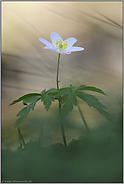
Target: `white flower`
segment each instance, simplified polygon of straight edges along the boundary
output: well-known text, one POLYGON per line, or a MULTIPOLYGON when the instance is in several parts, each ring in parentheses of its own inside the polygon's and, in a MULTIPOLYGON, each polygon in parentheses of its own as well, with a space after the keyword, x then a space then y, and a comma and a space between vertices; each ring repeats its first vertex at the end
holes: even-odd
POLYGON ((48 42, 47 40, 43 38, 39 38, 39 42, 40 41, 47 46, 44 47, 44 49, 48 49, 54 51, 58 52, 56 53, 66 54, 70 54, 72 52, 78 51, 82 51, 85 49, 81 47, 73 47, 74 43, 78 41, 73 37, 71 37, 67 39, 64 42, 63 40, 58 33, 54 32, 55 33, 51 33, 51 39, 52 43, 48 42))

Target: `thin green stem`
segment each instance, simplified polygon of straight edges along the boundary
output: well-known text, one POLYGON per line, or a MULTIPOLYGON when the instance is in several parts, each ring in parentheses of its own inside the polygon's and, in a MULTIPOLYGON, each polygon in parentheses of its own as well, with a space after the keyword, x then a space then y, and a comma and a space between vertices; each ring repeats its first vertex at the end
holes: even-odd
MULTIPOLYGON (((61 110, 60 97, 59 97, 58 101, 59 99, 59 112, 60 122, 62 134, 64 145, 67 146, 66 137, 65 136, 64 127, 62 121, 61 114, 61 110)), ((57 88, 59 91, 59 82, 58 78, 59 72, 59 66, 60 56, 60 52, 58 56, 57 70, 57 74, 56 79, 57 88)))
POLYGON ((57 88, 59 91, 59 84, 57 83, 59 83, 58 79, 59 69, 59 64, 60 56, 60 52, 58 56, 57 71, 57 75, 56 78, 57 88))
POLYGON ((17 127, 20 139, 20 141, 21 139, 25 148, 25 142, 23 137, 19 128, 17 127))
POLYGON ((78 108, 82 119, 88 131, 90 130, 87 124, 83 114, 78 104, 77 106, 78 108))
POLYGON ((64 127, 62 122, 61 113, 61 108, 60 99, 59 102, 59 112, 60 122, 62 134, 64 145, 67 146, 66 137, 65 136, 64 127))

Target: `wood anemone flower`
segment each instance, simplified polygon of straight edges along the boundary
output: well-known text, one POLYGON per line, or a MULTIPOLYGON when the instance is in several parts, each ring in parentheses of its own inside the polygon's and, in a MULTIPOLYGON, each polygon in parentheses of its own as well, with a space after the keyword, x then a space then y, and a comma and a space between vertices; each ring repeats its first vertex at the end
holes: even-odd
POLYGON ((46 49, 51 50, 61 54, 70 54, 72 52, 78 51, 82 51, 85 49, 82 47, 77 47, 73 46, 76 41, 77 43, 77 40, 73 37, 71 37, 67 39, 64 42, 63 40, 58 33, 54 32, 55 33, 51 33, 51 39, 52 43, 51 43, 45 39, 43 38, 39 38, 39 42, 40 40, 43 44, 47 45, 43 48, 46 49))

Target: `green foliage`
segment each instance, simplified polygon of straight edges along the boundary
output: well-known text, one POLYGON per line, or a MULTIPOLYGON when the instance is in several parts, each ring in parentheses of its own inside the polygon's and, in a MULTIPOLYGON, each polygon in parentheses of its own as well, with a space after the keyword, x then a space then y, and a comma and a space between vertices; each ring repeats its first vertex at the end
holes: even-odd
POLYGON ((108 121, 113 122, 113 120, 110 114, 104 110, 102 109, 97 109, 108 121))
POLYGON ((51 94, 54 95, 59 92, 58 91, 56 88, 52 88, 48 90, 47 93, 47 94, 51 94))
POLYGON ((99 101, 97 98, 92 95, 84 93, 85 92, 76 92, 76 96, 77 96, 83 100, 91 107, 92 106, 97 109, 97 108, 100 109, 107 109, 107 107, 106 107, 100 102, 99 101))
POLYGON ((77 97, 78 97, 83 100, 91 107, 91 106, 95 108, 108 120, 112 122, 112 119, 109 113, 104 110, 105 109, 107 109, 107 107, 102 104, 97 98, 92 95, 84 93, 85 92, 81 92, 81 90, 85 90, 97 92, 102 94, 106 95, 102 90, 91 86, 88 86, 82 85, 77 88, 71 85, 70 86, 70 87, 65 88, 61 88, 57 94, 56 95, 56 96, 60 96, 62 95, 61 99, 60 100, 60 104, 63 105, 62 109, 64 117, 66 115, 73 110, 73 105, 77 106, 77 97))
POLYGON ((52 88, 46 91, 46 89, 45 89, 40 93, 30 93, 23 96, 14 101, 9 105, 12 105, 22 101, 24 105, 28 105, 22 109, 17 115, 17 118, 19 115, 19 118, 17 119, 15 127, 19 127, 17 126, 22 122, 24 118, 26 118, 31 109, 33 110, 35 105, 37 101, 41 100, 47 111, 49 110, 52 103, 55 99, 60 100, 60 104, 62 105, 62 115, 65 116, 70 112, 72 111, 74 106, 77 106, 77 97, 78 97, 83 100, 91 107, 93 107, 97 109, 107 120, 112 121, 110 114, 103 109, 107 109, 97 98, 92 95, 81 92, 84 90, 96 92, 106 95, 102 90, 91 86, 88 86, 82 85, 78 87, 77 88, 71 85, 68 87, 60 88, 59 90, 55 88, 52 88))
POLYGON ((63 107, 62 111, 63 109, 62 114, 65 116, 66 115, 73 110, 73 105, 75 105, 76 107, 77 103, 77 99, 75 93, 76 92, 71 92, 70 94, 66 94, 60 99, 60 103, 61 105, 64 104, 63 107))
POLYGON ((23 101, 23 104, 27 106, 22 109, 17 115, 17 117, 19 117, 15 123, 15 128, 18 127, 19 124, 25 119, 26 119, 26 118, 29 113, 31 109, 34 110, 34 107, 37 101, 39 101, 40 99, 45 102, 43 103, 45 106, 45 107, 47 111, 50 107, 51 103, 51 101, 54 101, 54 96, 52 94, 56 95, 55 94, 59 91, 54 88, 53 88, 47 91, 46 90, 46 89, 41 92, 42 93, 30 93, 23 96, 18 99, 13 101, 10 105, 12 105, 21 101, 23 101), (26 104, 30 104, 28 105, 26 104))
POLYGON ((97 92, 102 94, 106 95, 101 89, 90 86, 86 86, 83 85, 79 86, 76 90, 76 91, 81 90, 85 90, 97 92))
POLYGON ((53 95, 48 93, 44 93, 41 98, 41 101, 43 101, 43 106, 44 104, 47 111, 48 111, 52 103, 50 102, 53 101, 54 101, 54 96, 53 95))
POLYGON ((109 113, 102 109, 107 109, 107 107, 105 106, 100 102, 99 101, 97 98, 92 95, 87 94, 83 92, 76 92, 76 96, 83 100, 91 107, 91 106, 95 108, 108 120, 112 122, 112 119, 109 113))
POLYGON ((32 96, 34 97, 25 98, 27 99, 23 100, 23 104, 26 103, 24 104, 31 103, 32 103, 41 99, 41 95, 40 97, 38 96, 32 96))
POLYGON ((17 103, 23 100, 25 100, 32 97, 39 96, 39 97, 43 94, 39 93, 30 93, 25 95, 24 95, 16 100, 13 101, 9 106, 17 103))
POLYGON ((58 92, 59 91, 55 88, 52 88, 48 90, 45 92, 45 90, 42 94, 41 101, 43 102, 43 106, 44 104, 47 111, 49 110, 52 103, 53 100, 54 102, 54 97, 58 92))
MULTIPOLYGON (((123 128, 123 120, 116 119, 118 120, 111 126, 105 122, 102 126, 98 127, 87 133, 80 133, 81 137, 79 138, 70 140, 67 147, 63 145, 59 140, 55 144, 45 145, 42 141, 39 145, 39 137, 35 138, 35 142, 34 140, 26 141, 25 147, 21 147, 21 146, 14 150, 10 150, 5 148, 1 150, 1 183, 5 183, 7 181, 25 181, 35 183, 123 183, 123 136, 121 137, 122 132, 123 128), (119 126, 119 129, 116 127, 119 126)), ((67 127, 75 122, 73 118, 66 120, 66 127, 67 127)), ((55 118, 49 118, 50 123, 58 120, 53 119, 55 118)), ((52 136, 52 140, 56 136, 57 128, 52 136)), ((70 129, 75 131, 75 125, 73 129, 71 125, 70 129)), ((47 122, 47 116, 44 122, 47 122)), ((114 112, 116 116, 117 117, 116 111, 114 112)), ((22 129, 22 135, 24 133, 22 129)), ((36 118, 35 122, 38 120, 36 118)))
POLYGON ((76 91, 77 88, 71 85, 70 84, 70 88, 73 92, 76 91))
POLYGON ((25 120, 31 109, 34 110, 34 107, 37 101, 34 102, 29 104, 29 105, 22 109, 17 115, 17 117, 19 117, 15 123, 15 128, 18 127, 19 124, 23 121, 23 119, 25 118, 25 120), (20 116, 20 117, 19 116, 20 116))
POLYGON ((58 93, 55 95, 57 97, 68 94, 70 94, 71 90, 70 87, 67 87, 59 89, 58 93))

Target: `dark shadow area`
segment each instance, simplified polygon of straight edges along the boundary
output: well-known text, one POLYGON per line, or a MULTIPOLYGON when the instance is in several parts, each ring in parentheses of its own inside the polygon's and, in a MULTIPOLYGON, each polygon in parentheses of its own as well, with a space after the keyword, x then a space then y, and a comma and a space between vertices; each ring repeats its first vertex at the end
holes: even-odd
POLYGON ((48 146, 44 146, 38 141, 31 141, 26 143, 24 148, 22 144, 14 151, 2 149, 2 182, 11 181, 24 181, 44 183, 45 182, 49 183, 50 182, 58 183, 69 182, 94 183, 92 182, 99 183, 123 183, 122 175, 123 171, 122 160, 122 129, 123 131, 122 122, 122 112, 117 117, 116 122, 111 125, 105 124, 99 128, 97 128, 88 132, 85 131, 85 134, 78 139, 74 139, 69 142, 67 147, 60 143, 53 144, 48 146))

